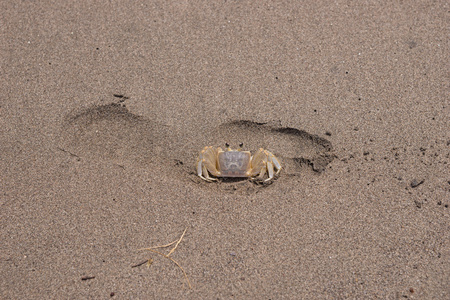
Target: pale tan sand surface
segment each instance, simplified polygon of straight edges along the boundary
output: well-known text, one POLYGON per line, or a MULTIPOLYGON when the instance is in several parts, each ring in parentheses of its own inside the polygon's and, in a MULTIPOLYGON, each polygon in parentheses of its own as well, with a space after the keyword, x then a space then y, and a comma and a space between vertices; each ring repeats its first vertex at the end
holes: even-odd
POLYGON ((2 1, 0 5, 0 173, 0 299, 435 299, 450 299, 450 234, 449 211, 450 198, 449 19, 449 1, 170 1, 2 1), (196 177, 194 165, 199 152, 205 145, 223 146, 225 142, 254 151, 261 147, 271 150, 284 166, 279 178, 266 187, 244 180, 207 183, 196 177), (137 250, 178 240, 186 227, 186 234, 170 256, 183 267, 193 287, 189 289, 181 269, 163 255, 137 250), (152 257, 153 264, 132 267, 152 257))

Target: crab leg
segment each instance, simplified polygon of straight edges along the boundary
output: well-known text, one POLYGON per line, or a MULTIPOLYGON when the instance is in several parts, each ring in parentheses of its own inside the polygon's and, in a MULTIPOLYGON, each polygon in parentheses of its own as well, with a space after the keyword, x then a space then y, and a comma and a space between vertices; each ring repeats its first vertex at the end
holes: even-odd
POLYGON ((206 167, 203 163, 204 159, 202 154, 200 154, 197 164, 197 175, 201 178, 207 181, 213 181, 217 179, 215 179, 210 177, 206 167))
POLYGON ((274 175, 274 167, 272 163, 273 162, 268 161, 267 163, 268 179, 264 180, 266 181, 270 181, 269 180, 273 179, 274 175))
POLYGON ((264 176, 266 173, 266 166, 264 166, 261 170, 259 174, 256 178, 258 180, 263 180, 264 176))
POLYGON ((251 158, 251 170, 248 172, 251 178, 259 174, 258 179, 262 179, 262 177, 265 173, 266 165, 266 158, 263 149, 259 149, 251 158), (262 172, 262 176, 261 175, 262 172))
POLYGON ((213 162, 207 159, 203 159, 202 163, 204 168, 210 173, 214 176, 218 177, 222 174, 217 170, 215 163, 215 161, 213 162))
POLYGON ((273 164, 272 169, 274 165, 276 170, 275 176, 276 175, 278 175, 281 170, 281 165, 275 156, 270 152, 266 150, 266 151, 268 155, 268 161, 273 164))
POLYGON ((218 179, 214 178, 213 178, 209 175, 210 173, 215 176, 220 176, 220 173, 217 168, 216 163, 216 154, 217 150, 213 150, 211 146, 206 146, 201 152, 198 159, 197 164, 197 175, 203 179, 210 182, 212 181, 216 181, 218 179))
POLYGON ((202 177, 203 160, 203 156, 201 153, 200 155, 197 162, 197 175, 201 177, 202 177))
POLYGON ((252 179, 260 180, 269 181, 273 179, 275 175, 278 175, 281 169, 281 165, 276 157, 269 151, 265 150, 261 148, 255 154, 252 158, 252 169, 250 173, 251 176, 259 175, 257 177, 252 179), (267 174, 268 178, 264 180, 265 174, 267 174))
POLYGON ((208 172, 207 168, 204 164, 203 166, 203 175, 205 176, 199 176, 203 179, 209 182, 215 181, 219 180, 218 179, 210 177, 209 173, 208 172))

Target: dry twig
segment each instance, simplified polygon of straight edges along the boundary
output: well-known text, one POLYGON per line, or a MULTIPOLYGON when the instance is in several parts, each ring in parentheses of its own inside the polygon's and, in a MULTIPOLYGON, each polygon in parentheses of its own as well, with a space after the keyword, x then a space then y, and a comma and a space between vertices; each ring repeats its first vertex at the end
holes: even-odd
MULTIPOLYGON (((190 289, 192 289, 192 287, 188 277, 185 271, 179 263, 171 257, 170 256, 176 249, 183 238, 187 230, 187 227, 179 239, 168 244, 159 246, 155 246, 147 248, 138 249, 139 251, 146 250, 160 255, 170 260, 178 266, 182 271, 184 275, 190 289), (163 248, 169 247, 169 246, 173 245, 174 243, 175 245, 170 251, 167 255, 154 249, 163 248)), ((147 260, 150 261, 151 259, 147 260)))

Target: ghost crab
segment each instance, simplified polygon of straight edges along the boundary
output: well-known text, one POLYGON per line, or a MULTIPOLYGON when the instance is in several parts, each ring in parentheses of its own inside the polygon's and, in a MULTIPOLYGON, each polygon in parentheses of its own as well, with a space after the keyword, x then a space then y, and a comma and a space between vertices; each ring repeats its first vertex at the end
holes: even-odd
POLYGON ((275 176, 279 174, 282 168, 280 163, 276 157, 269 151, 261 148, 252 156, 250 151, 242 151, 240 147, 244 146, 241 142, 239 149, 231 149, 227 142, 225 151, 219 147, 215 149, 211 146, 206 146, 201 152, 198 158, 196 166, 198 176, 203 179, 209 182, 218 180, 218 177, 250 178, 252 180, 267 182, 272 180, 275 176), (269 177, 264 179, 266 173, 269 177))

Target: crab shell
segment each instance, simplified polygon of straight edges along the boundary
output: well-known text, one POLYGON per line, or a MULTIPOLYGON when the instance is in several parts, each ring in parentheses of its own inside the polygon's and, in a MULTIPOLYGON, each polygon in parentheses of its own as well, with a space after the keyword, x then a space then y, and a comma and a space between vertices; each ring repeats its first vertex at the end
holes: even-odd
POLYGON ((269 151, 261 148, 252 156, 250 151, 243 151, 239 149, 235 150, 227 147, 225 151, 219 147, 215 149, 211 146, 206 146, 201 152, 197 161, 196 167, 198 176, 207 181, 215 181, 219 177, 237 177, 250 178, 253 180, 271 181, 281 170, 281 165, 276 157, 269 151), (267 173, 268 179, 263 179, 267 173))

